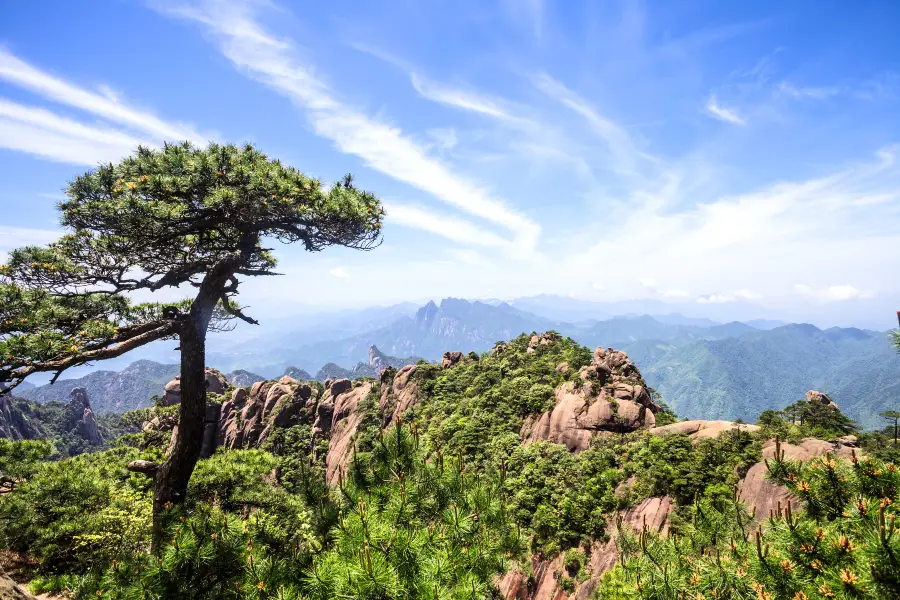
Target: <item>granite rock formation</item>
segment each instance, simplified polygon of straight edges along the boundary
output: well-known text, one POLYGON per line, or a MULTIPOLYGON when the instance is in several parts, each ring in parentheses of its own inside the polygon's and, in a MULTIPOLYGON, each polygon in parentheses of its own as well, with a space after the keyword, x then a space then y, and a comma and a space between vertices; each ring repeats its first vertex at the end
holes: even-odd
MULTIPOLYGON (((520 438, 530 442, 544 440, 564 444, 571 451, 581 451, 589 448, 591 437, 614 432, 622 433, 655 426, 655 413, 659 412, 660 407, 652 401, 647 385, 636 367, 622 351, 598 348, 594 353, 593 362, 579 371, 580 383, 567 382, 555 390, 555 407, 550 411, 526 420, 520 431, 520 438)), ((546 334, 540 337, 533 336, 528 348, 534 348, 541 344, 549 342, 546 334)), ((503 346, 499 344, 493 352, 502 352, 503 346)))

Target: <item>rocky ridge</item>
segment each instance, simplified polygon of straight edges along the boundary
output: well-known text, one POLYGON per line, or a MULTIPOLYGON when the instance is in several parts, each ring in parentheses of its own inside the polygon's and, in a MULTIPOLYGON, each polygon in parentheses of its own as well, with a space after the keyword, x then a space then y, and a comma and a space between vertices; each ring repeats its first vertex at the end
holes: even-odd
MULTIPOLYGON (((249 448, 263 444, 276 428, 306 423, 312 430, 311 454, 323 451, 320 442, 328 440, 324 460, 328 484, 336 484, 349 464, 360 426, 373 402, 385 428, 424 399, 416 375, 420 365, 408 365, 398 368, 387 365, 376 380, 327 379, 323 385, 312 382, 301 382, 285 375, 277 381, 256 382, 250 387, 232 387, 218 372, 208 371, 209 392, 218 394, 222 404, 210 402, 203 452, 208 457, 216 447, 249 448)), ((656 415, 661 412, 640 372, 624 352, 608 348, 596 349, 589 364, 579 370, 576 382, 569 381, 555 388, 553 409, 528 418, 519 433, 523 444, 545 440, 565 445, 572 453, 586 450, 595 436, 646 430, 653 435, 686 435, 696 441, 717 436, 734 428, 754 432, 759 426, 722 421, 692 420, 656 427, 656 415)), ((521 569, 512 569, 497 580, 504 598, 524 600, 586 600, 596 587, 602 574, 616 563, 618 549, 613 536, 606 541, 592 540, 582 548, 589 556, 585 567, 588 578, 576 583, 575 591, 568 595, 559 586, 565 568, 563 556, 534 558, 531 578, 521 569)), ((767 480, 765 460, 752 466, 738 487, 739 497, 752 507, 756 519, 761 522, 778 503, 797 502, 787 490, 767 480)), ((665 534, 674 502, 668 496, 648 498, 608 520, 607 532, 613 533, 620 527, 643 528, 665 534)), ((850 436, 831 442, 809 438, 796 445, 780 443, 778 448, 789 459, 805 459, 830 453, 846 456, 855 448, 855 439, 850 436)), ((441 359, 440 369, 453 369, 475 358, 459 352, 446 352, 441 359)), ((528 354, 555 341, 555 334, 533 335, 528 346, 528 354)), ((175 380, 166 386, 166 403, 180 400, 180 389, 175 380)), ((776 452, 774 440, 763 445, 763 458, 771 458, 776 452)), ((812 401, 824 402, 826 396, 813 391, 806 395, 812 401)), ((501 355, 507 346, 497 343, 492 353, 501 355)), ((557 366, 557 371, 564 374, 570 367, 564 363, 557 366)))
MULTIPOLYGON (((630 432, 642 428, 651 428, 656 424, 655 414, 661 410, 660 406, 653 402, 646 383, 635 365, 630 361, 625 353, 614 349, 596 348, 592 363, 579 371, 580 384, 569 382, 556 389, 554 410, 529 419, 523 424, 520 435, 526 441, 544 440, 563 444, 571 451, 580 451, 588 448, 592 437, 605 434, 630 432)), ((540 336, 535 335, 531 339, 528 350, 553 341, 547 334, 540 336)), ((568 370, 568 365, 562 364, 556 368, 563 371, 568 370)))

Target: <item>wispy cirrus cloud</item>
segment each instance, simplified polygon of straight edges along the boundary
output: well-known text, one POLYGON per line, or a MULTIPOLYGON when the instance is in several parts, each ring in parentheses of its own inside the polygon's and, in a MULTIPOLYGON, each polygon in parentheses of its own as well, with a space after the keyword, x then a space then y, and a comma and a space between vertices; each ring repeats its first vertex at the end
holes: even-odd
MULTIPOLYGON (((300 59, 291 40, 279 38, 265 29, 256 19, 258 4, 239 0, 229 1, 208 0, 196 6, 162 6, 165 12, 201 24, 223 54, 238 70, 289 98, 305 111, 314 130, 318 135, 332 141, 341 152, 361 158, 367 166, 428 193, 453 207, 508 231, 512 237, 503 238, 494 234, 494 239, 505 240, 503 246, 523 257, 533 255, 540 233, 540 226, 480 185, 457 173, 428 153, 400 129, 341 102, 330 86, 314 74, 310 66, 300 59)), ((395 203, 392 212, 406 215, 397 222, 441 234, 425 218, 425 213, 408 207, 405 212, 395 203)))
POLYGON ((716 96, 717 95, 711 95, 708 100, 705 107, 707 112, 713 117, 723 121, 738 125, 745 125, 746 123, 745 119, 739 115, 735 109, 725 107, 720 104, 716 96))
POLYGON ((62 116, 47 108, 27 105, 0 98, 0 147, 35 155, 52 160, 74 164, 93 166, 99 162, 116 160, 131 152, 140 144, 152 145, 167 141, 192 141, 199 144, 205 143, 204 136, 190 127, 165 121, 148 111, 140 110, 123 103, 121 95, 102 85, 99 93, 80 87, 29 64, 4 49, 0 49, 0 80, 28 91, 47 100, 93 116, 82 121, 62 116))
POLYGON ((6 254, 11 250, 25 246, 46 244, 59 238, 61 232, 56 230, 32 228, 14 227, 0 225, 0 261, 5 261, 6 254))
POLYGON ((476 92, 462 90, 430 81, 415 73, 410 73, 410 79, 413 87, 423 98, 458 109, 474 112, 505 121, 512 122, 522 122, 525 120, 513 115, 504 108, 501 100, 482 95, 476 92))
POLYGON ((625 174, 636 173, 645 162, 658 163, 657 159, 639 148, 628 131, 613 120, 601 114, 584 98, 545 72, 535 76, 534 84, 542 93, 559 102, 582 117, 590 127, 605 143, 614 160, 615 170, 625 174))
POLYGON ((787 81, 783 81, 778 84, 776 89, 779 94, 795 99, 800 100, 806 99, 821 100, 827 99, 841 94, 846 88, 838 86, 797 86, 787 81))

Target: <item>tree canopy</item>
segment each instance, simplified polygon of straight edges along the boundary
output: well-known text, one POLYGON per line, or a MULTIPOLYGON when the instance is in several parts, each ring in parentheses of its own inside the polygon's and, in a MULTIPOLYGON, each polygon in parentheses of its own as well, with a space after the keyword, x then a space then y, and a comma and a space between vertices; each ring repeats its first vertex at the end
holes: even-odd
POLYGON ((179 330, 172 316, 191 307, 188 300, 165 311, 161 304, 134 304, 128 294, 189 285, 201 288, 203 278, 216 280, 207 291, 214 306, 213 325, 235 317, 251 322, 234 301, 241 276, 275 275, 276 259, 264 241, 299 242, 310 252, 335 244, 365 250, 377 246, 384 212, 375 195, 355 189, 349 175, 330 188, 250 146, 215 145, 200 149, 184 142, 155 149, 140 147, 135 154, 116 164, 107 164, 75 178, 66 189, 67 199, 59 204, 63 225, 71 232, 47 247, 32 246, 13 251, 8 264, 0 268, 0 380, 15 385, 35 371, 61 371, 90 361, 113 357, 150 341, 175 336, 179 330))

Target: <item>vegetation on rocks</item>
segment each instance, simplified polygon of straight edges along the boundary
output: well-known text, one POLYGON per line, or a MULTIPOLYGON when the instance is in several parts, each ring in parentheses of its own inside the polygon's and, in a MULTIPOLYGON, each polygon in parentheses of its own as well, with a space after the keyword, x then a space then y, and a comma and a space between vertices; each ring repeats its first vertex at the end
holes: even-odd
POLYGON ((13 489, 0 495, 0 549, 24 561, 34 591, 63 591, 75 598, 465 599, 511 597, 510 581, 520 581, 516 594, 531 594, 547 587, 583 598, 895 598, 898 533, 892 532, 900 481, 895 464, 862 449, 854 460, 823 456, 801 464, 763 447, 772 436, 798 443, 811 436, 843 440, 855 427, 835 407, 814 395, 782 410, 761 415, 758 429, 727 426, 709 436, 642 429, 633 432, 597 431, 580 453, 548 440, 522 442, 522 427, 530 418, 554 408, 560 386, 590 385, 579 371, 592 365, 592 352, 567 338, 551 333, 541 336, 523 335, 482 355, 454 353, 441 365, 422 363, 357 383, 333 382, 301 396, 298 382, 260 383, 256 399, 279 384, 293 390, 299 418, 273 428, 263 440, 230 449, 219 444, 211 457, 198 460, 182 503, 163 506, 165 528, 158 549, 152 550, 152 481, 126 467, 136 461, 163 462, 180 407, 161 405, 137 415, 156 424, 118 438, 113 448, 48 462, 52 448, 46 443, 6 442, 0 445, 0 475, 6 475, 13 489), (766 457, 771 480, 794 495, 769 520, 757 521, 735 493, 740 483, 766 457), (635 506, 666 506, 661 529, 623 520, 635 506), (346 457, 332 457, 336 434, 350 440, 346 457), (404 411, 394 414, 397 391, 405 393, 404 411), (328 471, 339 473, 329 486, 328 471))

